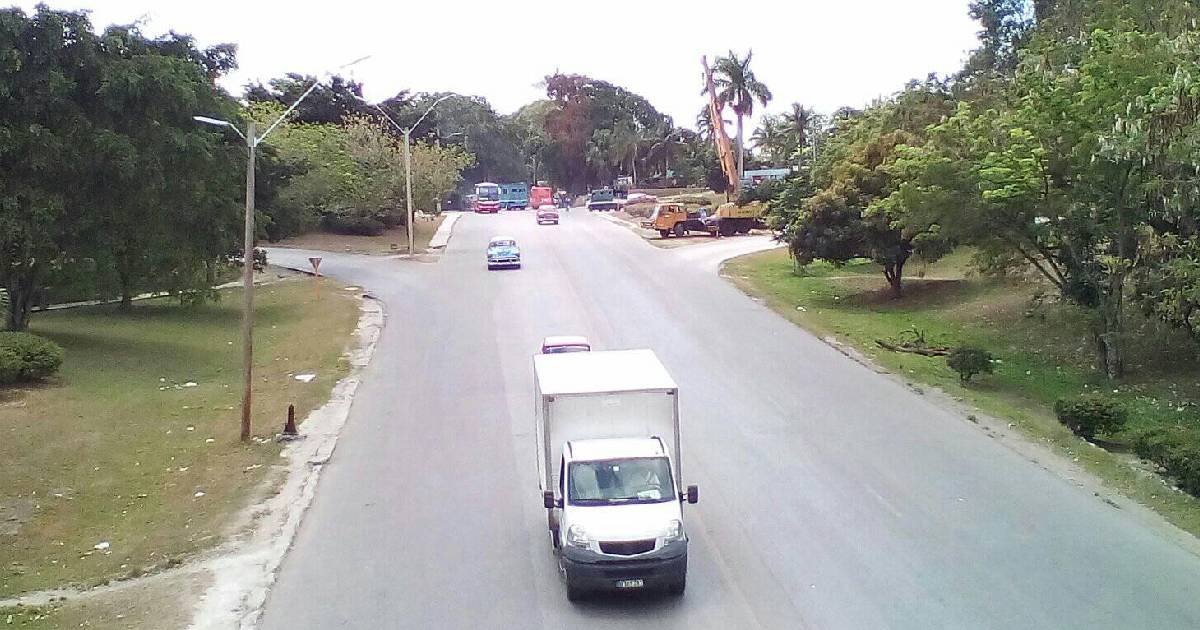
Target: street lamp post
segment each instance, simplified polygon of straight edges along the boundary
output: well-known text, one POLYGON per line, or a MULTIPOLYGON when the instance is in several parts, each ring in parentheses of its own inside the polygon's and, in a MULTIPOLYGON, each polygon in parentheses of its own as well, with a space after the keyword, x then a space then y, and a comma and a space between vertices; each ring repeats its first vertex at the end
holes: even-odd
POLYGON ((381 107, 377 104, 373 104, 380 114, 402 134, 404 141, 407 217, 406 229, 408 241, 408 255, 413 256, 415 247, 414 230, 414 217, 412 193, 411 154, 411 133, 433 110, 439 104, 452 95, 445 95, 435 100, 416 122, 412 126, 405 128, 398 123, 381 107))
MULTIPOLYGON (((245 141, 247 148, 246 189, 244 229, 243 276, 243 308, 241 329, 243 350, 243 387, 240 438, 244 442, 251 438, 252 385, 253 371, 253 284, 255 229, 255 169, 256 147, 320 84, 315 80, 312 85, 278 118, 260 136, 256 134, 256 126, 253 120, 247 122, 247 129, 244 134, 232 122, 203 116, 193 116, 194 120, 201 123, 231 129, 245 141)), ((339 70, 367 59, 364 57, 340 67, 339 70)))

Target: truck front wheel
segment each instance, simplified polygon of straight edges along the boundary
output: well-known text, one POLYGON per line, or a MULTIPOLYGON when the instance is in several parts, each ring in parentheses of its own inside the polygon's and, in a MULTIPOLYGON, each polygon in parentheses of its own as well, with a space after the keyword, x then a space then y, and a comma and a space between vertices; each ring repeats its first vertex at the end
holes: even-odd
POLYGON ((660 236, 663 238, 668 238, 671 234, 672 233, 668 230, 663 229, 659 230, 660 236))

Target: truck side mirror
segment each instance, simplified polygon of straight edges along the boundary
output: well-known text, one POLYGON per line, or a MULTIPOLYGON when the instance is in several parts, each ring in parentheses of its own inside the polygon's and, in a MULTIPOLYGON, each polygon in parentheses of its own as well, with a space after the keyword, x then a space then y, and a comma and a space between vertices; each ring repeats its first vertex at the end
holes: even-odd
POLYGON ((698 501, 698 485, 687 485, 686 499, 689 504, 696 504, 698 501))
POLYGON ((543 491, 543 497, 544 507, 547 509, 551 509, 559 507, 557 502, 552 491, 543 491))

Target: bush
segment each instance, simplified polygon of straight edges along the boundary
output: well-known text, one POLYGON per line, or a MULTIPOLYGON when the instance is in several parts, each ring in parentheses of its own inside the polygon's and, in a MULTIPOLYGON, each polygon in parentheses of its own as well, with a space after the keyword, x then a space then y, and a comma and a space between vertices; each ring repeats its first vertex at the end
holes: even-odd
POLYGON ((63 362, 64 352, 62 348, 50 340, 29 333, 19 332, 0 332, 0 384, 7 384, 32 381, 45 378, 57 372, 63 362))
POLYGON ((780 180, 767 180, 753 186, 746 186, 740 191, 737 202, 740 207, 755 202, 759 202, 766 203, 771 201, 780 194, 785 186, 785 182, 780 180))
POLYGON ((959 374, 961 383, 966 385, 975 374, 989 374, 993 372, 992 356, 988 351, 970 346, 961 346, 953 349, 947 358, 947 365, 959 374))
POLYGON ((1200 496, 1200 437, 1181 428, 1156 428, 1141 432, 1134 439, 1134 449, 1137 455, 1162 467, 1167 474, 1175 478, 1180 488, 1194 495, 1200 496))
POLYGON ((322 229, 336 234, 351 235, 376 236, 381 234, 385 231, 386 227, 383 223, 372 217, 365 217, 345 216, 333 214, 323 215, 321 222, 322 229))
POLYGON ((390 229, 403 226, 407 221, 407 217, 405 213, 399 211, 394 213, 388 212, 380 213, 375 216, 375 219, 382 223, 386 228, 390 229))
POLYGON ((1074 434, 1091 441, 1098 433, 1111 434, 1121 429, 1127 421, 1127 411, 1120 404, 1100 394, 1088 393, 1073 399, 1060 399, 1056 401, 1054 408, 1059 421, 1070 429, 1074 434))
POLYGON ((625 213, 632 217, 647 218, 652 214, 655 207, 655 204, 631 204, 624 207, 625 213))

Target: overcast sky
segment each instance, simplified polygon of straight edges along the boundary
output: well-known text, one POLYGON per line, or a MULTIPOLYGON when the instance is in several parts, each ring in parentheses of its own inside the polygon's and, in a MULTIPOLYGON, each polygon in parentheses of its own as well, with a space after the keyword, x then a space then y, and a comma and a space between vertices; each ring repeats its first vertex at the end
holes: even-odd
MULTIPOLYGON (((756 2, 717 2, 710 0, 548 0, 392 2, 349 0, 322 2, 250 0, 48 0, 53 8, 90 10, 95 26, 141 21, 150 35, 173 30, 194 35, 201 44, 236 43, 240 68, 222 83, 236 95, 247 81, 263 81, 290 71, 317 75, 368 54, 371 58, 344 72, 364 84, 365 97, 377 102, 401 90, 448 91, 484 96, 503 114, 545 95, 538 83, 556 70, 607 80, 643 95, 678 124, 691 126, 702 105, 700 56, 753 49, 755 74, 775 92, 766 112, 780 112, 796 100, 826 113, 844 105, 860 106, 875 97, 897 91, 908 79, 955 71, 975 44, 978 26, 967 17, 967 0, 768 0, 756 2)), ((29 11, 37 2, 20 2, 29 11)))

